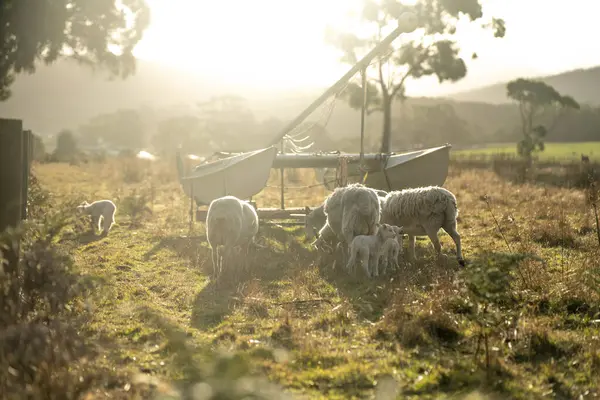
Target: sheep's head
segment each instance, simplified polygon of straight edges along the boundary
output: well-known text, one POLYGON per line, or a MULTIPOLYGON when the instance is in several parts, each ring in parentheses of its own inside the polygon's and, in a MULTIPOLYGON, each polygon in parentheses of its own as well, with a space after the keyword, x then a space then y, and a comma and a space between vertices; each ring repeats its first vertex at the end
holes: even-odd
POLYGON ((403 227, 395 226, 392 225, 391 227, 394 232, 396 236, 399 236, 403 234, 404 232, 403 227))
POLYGON ((377 235, 384 241, 390 238, 394 238, 397 234, 392 225, 387 224, 383 223, 384 224, 379 224, 377 232, 377 235))
POLYGON ((306 214, 304 224, 305 236, 307 241, 318 237, 319 230, 321 229, 324 223, 320 217, 315 213, 315 210, 311 210, 310 207, 306 206, 305 211, 306 214))
POLYGON ((80 204, 80 205, 76 207, 76 211, 81 214, 84 214, 86 211, 86 207, 90 206, 89 205, 86 200, 80 204))

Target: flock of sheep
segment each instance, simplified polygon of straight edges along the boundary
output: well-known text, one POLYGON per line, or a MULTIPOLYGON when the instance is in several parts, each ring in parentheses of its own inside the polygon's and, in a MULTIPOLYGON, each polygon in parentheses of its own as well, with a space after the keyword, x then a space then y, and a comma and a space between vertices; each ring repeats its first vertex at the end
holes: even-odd
MULTIPOLYGON (((397 268, 402 246, 402 235, 407 234, 409 238, 409 261, 414 261, 415 236, 428 236, 433 244, 438 260, 445 263, 446 257, 441 251, 441 247, 437 234, 441 228, 450 235, 456 246, 457 258, 460 265, 464 265, 456 219, 458 214, 456 197, 449 190, 434 186, 387 192, 373 189, 360 184, 353 184, 333 190, 322 205, 312 210, 306 208, 305 230, 308 240, 318 236, 313 244, 317 249, 332 245, 341 250, 349 272, 353 271, 359 259, 368 278, 385 273, 388 267, 397 268)), ((239 248, 245 248, 246 252, 256 245, 255 241, 259 225, 258 216, 254 208, 247 202, 232 196, 226 196, 212 201, 209 207, 206 220, 207 239, 211 248, 214 276, 218 277, 223 267, 223 259, 228 260, 239 248)))
MULTIPOLYGON (((459 264, 464 265, 461 247, 461 239, 457 229, 457 219, 458 211, 456 198, 449 190, 434 186, 387 192, 370 188, 358 183, 335 189, 320 206, 312 210, 306 206, 305 233, 308 240, 317 239, 311 244, 318 249, 335 247, 341 251, 348 272, 353 272, 359 260, 367 277, 375 277, 385 273, 388 267, 397 268, 403 242, 401 237, 406 233, 409 239, 408 261, 415 261, 415 236, 428 236, 432 243, 439 262, 445 263, 447 258, 441 251, 438 232, 442 228, 454 241, 459 264)), ((255 208, 249 203, 232 196, 225 196, 212 201, 209 207, 206 220, 206 234, 211 250, 214 279, 219 277, 225 264, 242 248, 247 255, 251 248, 257 246, 256 239, 259 229, 259 220, 255 208)), ((100 200, 90 204, 85 201, 77 207, 78 212, 91 216, 92 232, 97 228, 102 230, 102 235, 106 235, 114 223, 115 205, 111 200, 100 200)))

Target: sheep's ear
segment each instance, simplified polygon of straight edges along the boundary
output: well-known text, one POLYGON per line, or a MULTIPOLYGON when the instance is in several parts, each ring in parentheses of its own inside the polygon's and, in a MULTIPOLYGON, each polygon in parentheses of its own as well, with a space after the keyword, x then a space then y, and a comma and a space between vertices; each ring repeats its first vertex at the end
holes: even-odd
POLYGON ((305 206, 305 212, 308 213, 311 211, 311 210, 309 206, 305 206))

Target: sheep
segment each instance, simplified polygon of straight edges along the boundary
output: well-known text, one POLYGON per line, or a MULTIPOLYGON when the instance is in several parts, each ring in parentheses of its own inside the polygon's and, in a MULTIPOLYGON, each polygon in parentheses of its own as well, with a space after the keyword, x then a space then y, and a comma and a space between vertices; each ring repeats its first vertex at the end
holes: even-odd
POLYGON ((342 200, 342 217, 341 236, 349 247, 355 236, 362 235, 374 235, 377 228, 377 225, 380 221, 380 205, 379 198, 374 190, 361 184, 353 184, 346 187, 343 193, 342 200))
POLYGON ((381 217, 382 222, 403 227, 404 232, 409 236, 408 256, 410 261, 415 261, 415 236, 427 235, 430 239, 436 252, 438 261, 444 261, 448 258, 441 252, 441 246, 437 234, 441 227, 451 236, 456 246, 457 259, 461 267, 465 265, 461 249, 461 240, 458 232, 456 219, 458 215, 457 200, 453 193, 443 188, 435 186, 430 186, 389 192, 385 199, 381 217))
POLYGON ((327 248, 331 249, 338 242, 338 238, 329 225, 326 222, 320 231, 320 235, 311 245, 318 249, 327 248))
POLYGON ((391 225, 385 224, 377 224, 375 234, 365 235, 358 235, 354 237, 350 245, 350 256, 346 268, 349 272, 354 271, 357 259, 357 257, 360 257, 363 269, 368 277, 374 276, 378 276, 378 266, 379 258, 382 246, 387 240, 396 236, 396 231, 391 225))
POLYGON ((327 216, 324 210, 325 206, 325 202, 318 207, 312 210, 307 206, 305 208, 305 214, 306 212, 304 228, 305 232, 305 236, 307 240, 311 240, 315 238, 320 230, 325 224, 327 220, 327 216))
POLYGON ((106 237, 115 221, 114 217, 117 207, 111 200, 100 200, 90 203, 84 202, 77 206, 77 210, 80 214, 89 215, 91 216, 91 232, 95 234, 96 228, 100 230, 101 228, 101 235, 106 237))
POLYGON ((223 258, 230 259, 233 254, 234 247, 247 245, 247 250, 253 244, 259 227, 257 214, 253 207, 248 203, 233 196, 225 196, 214 200, 210 203, 207 214, 206 223, 207 240, 211 248, 211 252, 213 267, 213 276, 215 279, 219 277, 223 268, 223 258), (220 250, 221 245, 223 248, 223 256, 220 250))
POLYGON ((386 272, 389 265, 391 264, 392 268, 397 269, 399 268, 398 261, 399 255, 401 254, 403 245, 403 231, 402 227, 392 226, 396 234, 395 238, 390 238, 386 240, 382 247, 379 258, 378 264, 379 274, 384 275, 386 272))

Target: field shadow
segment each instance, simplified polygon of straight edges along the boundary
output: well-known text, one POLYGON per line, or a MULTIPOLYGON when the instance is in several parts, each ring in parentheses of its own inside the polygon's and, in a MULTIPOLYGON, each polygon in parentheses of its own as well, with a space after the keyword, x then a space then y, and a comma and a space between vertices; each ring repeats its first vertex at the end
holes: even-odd
POLYGON ((201 244, 207 242, 206 235, 199 235, 197 236, 177 236, 157 237, 158 240, 154 246, 144 254, 143 258, 146 262, 163 249, 169 249, 189 259, 193 265, 196 265, 199 259, 202 258, 202 253, 209 254, 210 250, 201 244))
POLYGON ((385 275, 372 278, 366 277, 360 265, 357 265, 355 274, 350 274, 341 262, 341 255, 333 254, 322 258, 318 266, 322 277, 333 286, 337 288, 339 292, 348 302, 356 313, 362 317, 373 322, 380 319, 398 291, 409 291, 415 288, 427 292, 442 282, 451 282, 453 277, 460 268, 453 254, 447 252, 448 260, 446 266, 441 266, 436 263, 431 245, 427 238, 423 238, 415 245, 416 262, 410 263, 406 261, 406 247, 400 261, 398 270, 392 270, 388 268, 385 275), (335 260, 335 269, 331 266, 335 260))
MULTIPOLYGON (((252 251, 248 259, 243 260, 238 258, 232 261, 232 268, 223 271, 218 280, 210 279, 209 283, 200 290, 195 299, 191 319, 191 326, 197 329, 205 330, 215 327, 241 303, 244 296, 245 288, 253 282, 259 282, 265 291, 277 290, 277 282, 287 277, 289 273, 288 266, 293 262, 299 260, 310 260, 311 252, 300 244, 295 235, 296 231, 288 229, 275 225, 262 225, 257 240, 260 246, 252 251), (245 271, 241 266, 244 260, 249 266, 245 271)), ((206 262, 202 263, 203 267, 202 272, 209 277, 212 273, 212 262, 210 258, 210 250, 207 248, 206 262)))

